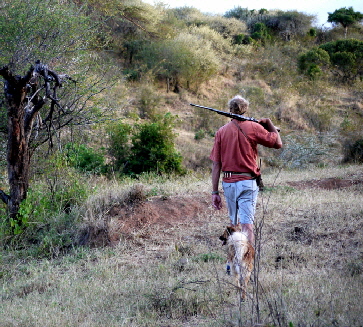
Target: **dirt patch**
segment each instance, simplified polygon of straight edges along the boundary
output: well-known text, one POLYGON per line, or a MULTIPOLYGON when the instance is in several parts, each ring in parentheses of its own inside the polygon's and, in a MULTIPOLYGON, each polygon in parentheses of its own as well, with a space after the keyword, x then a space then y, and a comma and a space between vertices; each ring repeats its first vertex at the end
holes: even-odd
POLYGON ((121 238, 131 239, 135 238, 136 233, 137 237, 146 239, 151 238, 153 234, 158 233, 163 230, 166 235, 167 230, 173 229, 174 226, 179 226, 186 223, 189 226, 199 224, 201 219, 205 218, 205 213, 213 210, 210 201, 210 196, 206 194, 202 194, 199 196, 182 196, 164 197, 166 196, 148 198, 147 201, 142 202, 131 205, 115 205, 109 211, 107 217, 108 243, 112 245, 118 243, 121 238))
POLYGON ((345 188, 350 187, 356 185, 363 184, 363 180, 351 179, 328 178, 324 178, 326 179, 312 180, 304 181, 290 182, 287 184, 298 189, 314 188, 318 188, 327 190, 331 190, 345 188))
MULTIPOLYGON (((202 193, 204 194, 185 196, 157 196, 148 198, 142 197, 136 201, 127 202, 112 206, 105 215, 104 220, 99 226, 89 226, 82 236, 82 243, 96 246, 115 245, 122 239, 130 239, 134 240, 149 239, 156 240, 161 231, 164 241, 168 243, 168 235, 171 239, 175 228, 186 228, 199 225, 203 223, 209 214, 216 214, 216 211, 212 208, 210 194, 202 193)), ((286 183, 294 188, 301 189, 316 188, 330 190, 345 188, 356 185, 363 184, 363 180, 355 176, 351 179, 328 178, 313 180, 290 182, 286 183)), ((227 209, 225 208, 218 214, 227 222, 227 209)), ((135 191, 132 198, 136 198, 135 191)))

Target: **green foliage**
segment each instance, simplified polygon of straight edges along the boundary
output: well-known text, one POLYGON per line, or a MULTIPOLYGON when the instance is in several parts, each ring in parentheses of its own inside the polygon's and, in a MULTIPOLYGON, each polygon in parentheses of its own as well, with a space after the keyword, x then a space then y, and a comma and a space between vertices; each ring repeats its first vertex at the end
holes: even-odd
POLYGON ((242 21, 235 18, 228 18, 216 15, 212 15, 214 16, 206 16, 206 25, 218 33, 224 37, 222 38, 230 38, 237 34, 247 31, 247 27, 246 23, 242 21))
POLYGON ((344 157, 343 162, 348 163, 348 162, 355 163, 363 163, 363 140, 362 138, 352 142, 351 140, 347 141, 344 145, 343 149, 344 151, 344 157))
POLYGON ((12 68, 17 72, 21 73, 24 68, 23 65, 41 59, 42 62, 50 62, 53 58, 65 57, 69 54, 74 55, 74 50, 82 48, 84 49, 95 43, 95 38, 91 28, 89 19, 77 8, 69 2, 65 5, 55 0, 47 0, 43 1, 33 0, 6 0, 2 2, 0 10, 0 28, 2 36, 0 40, 0 62, 4 64, 10 63, 12 68))
POLYGON ((211 252, 209 253, 202 253, 198 256, 193 258, 193 261, 198 262, 214 262, 221 263, 225 261, 225 258, 221 257, 220 255, 216 253, 211 252))
POLYGON ((114 158, 113 165, 116 171, 124 172, 124 166, 126 165, 131 154, 131 146, 129 142, 130 136, 132 129, 130 125, 123 123, 117 123, 110 125, 107 129, 110 144, 108 149, 111 156, 114 158))
POLYGON ((200 35, 191 34, 186 32, 182 32, 174 39, 161 41, 148 44, 138 56, 138 58, 141 62, 145 62, 148 69, 153 71, 156 76, 165 80, 173 82, 175 89, 184 83, 184 87, 193 86, 197 88, 201 83, 206 81, 218 71, 220 63, 218 57, 213 49, 213 43, 209 40, 201 41, 200 35))
POLYGON ((233 43, 239 45, 245 44, 244 45, 252 44, 254 41, 251 36, 243 34, 235 34, 233 38, 233 43))
POLYGON ((358 77, 363 77, 363 42, 355 39, 347 39, 345 40, 339 40, 331 42, 324 44, 319 47, 324 50, 329 54, 332 65, 331 67, 337 76, 344 82, 350 82, 354 81, 358 77))
POLYGON ((305 54, 300 55, 298 59, 298 65, 300 72, 305 74, 313 80, 317 79, 322 74, 321 67, 327 66, 330 62, 330 58, 328 53, 324 50, 320 48, 313 48, 305 54))
POLYGON ((140 117, 143 118, 147 118, 151 119, 155 117, 156 114, 157 116, 158 109, 157 109, 160 103, 161 99, 161 98, 157 93, 155 89, 150 85, 146 85, 144 86, 140 86, 139 91, 139 109, 140 117))
POLYGON ((345 40, 339 40, 326 43, 318 47, 312 49, 306 53, 301 55, 298 60, 298 65, 300 72, 305 74, 312 79, 315 79, 320 76, 329 68, 337 77, 341 82, 353 82, 359 77, 363 76, 363 41, 352 39, 345 40))
POLYGON ((316 37, 317 35, 317 29, 313 28, 310 28, 307 34, 312 37, 316 37))
POLYGON ((256 23, 253 27, 253 31, 251 35, 252 38, 259 41, 263 44, 264 44, 271 39, 271 35, 270 35, 268 30, 265 24, 263 23, 256 23))
POLYGON ((110 153, 114 158, 114 168, 122 173, 133 175, 140 174, 144 172, 173 173, 182 174, 185 172, 182 166, 182 157, 175 149, 174 143, 175 137, 173 130, 175 117, 168 113, 163 116, 157 114, 152 121, 134 125, 132 127, 126 124, 115 124, 108 130, 110 138, 110 153))
MULTIPOLYGON (((210 44, 211 48, 215 51, 217 55, 223 56, 223 54, 232 52, 231 42, 231 38, 223 36, 222 34, 215 30, 207 26, 197 27, 194 26, 190 28, 188 32, 192 35, 196 37, 199 41, 198 43, 205 43, 210 44)), ((200 48, 200 46, 197 47, 200 48)))
POLYGON ((200 140, 204 138, 205 138, 206 135, 206 131, 204 129, 200 129, 196 131, 195 134, 194 139, 196 140, 200 140))
POLYGON ((154 122, 147 122, 136 126, 137 132, 133 135, 132 140, 131 156, 129 159, 129 163, 126 167, 126 170, 131 173, 138 174, 145 172, 155 171, 159 173, 184 173, 184 170, 181 165, 182 159, 181 155, 175 150, 174 143, 175 135, 172 128, 174 123, 175 117, 168 113, 163 116, 158 117, 154 122))
POLYGON ((77 169, 82 172, 100 173, 104 171, 105 160, 103 154, 98 152, 92 148, 82 144, 72 143, 67 143, 64 148, 64 152, 68 163, 73 167, 77 169))
POLYGON ((357 11, 356 13, 353 8, 354 7, 350 7, 348 8, 344 7, 334 11, 333 13, 328 13, 328 22, 337 24, 341 24, 345 29, 345 38, 347 34, 347 28, 353 25, 358 22, 363 20, 363 14, 357 11))
POLYGON ((86 180, 76 173, 73 169, 66 166, 62 156, 54 156, 49 164, 46 175, 43 180, 36 183, 30 188, 26 199, 21 203, 17 219, 8 221, 5 216, 0 228, 0 239, 3 239, 4 245, 20 250, 24 249, 24 255, 30 255, 38 257, 51 256, 57 255, 61 252, 66 250, 76 242, 78 215, 76 208, 83 203, 89 192, 86 180))

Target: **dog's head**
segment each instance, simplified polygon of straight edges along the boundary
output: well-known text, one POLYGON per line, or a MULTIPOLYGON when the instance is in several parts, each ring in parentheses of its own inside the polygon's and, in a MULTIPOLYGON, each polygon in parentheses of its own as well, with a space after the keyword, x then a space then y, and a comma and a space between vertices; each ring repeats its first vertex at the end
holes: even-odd
POLYGON ((227 226, 225 230, 221 236, 218 238, 222 241, 222 245, 225 245, 227 242, 228 237, 234 233, 235 232, 239 231, 238 227, 234 226, 227 226))

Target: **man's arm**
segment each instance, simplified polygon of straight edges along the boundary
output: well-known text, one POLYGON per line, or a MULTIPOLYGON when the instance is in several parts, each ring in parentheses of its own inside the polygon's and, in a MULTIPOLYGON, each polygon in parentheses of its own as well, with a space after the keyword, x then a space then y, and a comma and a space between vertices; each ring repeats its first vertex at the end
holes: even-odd
POLYGON ((282 141, 280 135, 278 131, 269 118, 264 118, 260 120, 259 119, 259 124, 263 125, 265 129, 269 132, 273 132, 277 134, 277 138, 275 143, 274 148, 279 149, 282 147, 282 141))
POLYGON ((220 210, 222 207, 222 203, 221 198, 218 192, 219 182, 220 175, 221 169, 221 164, 222 163, 213 161, 212 168, 212 191, 213 189, 212 196, 212 203, 215 209, 220 210))

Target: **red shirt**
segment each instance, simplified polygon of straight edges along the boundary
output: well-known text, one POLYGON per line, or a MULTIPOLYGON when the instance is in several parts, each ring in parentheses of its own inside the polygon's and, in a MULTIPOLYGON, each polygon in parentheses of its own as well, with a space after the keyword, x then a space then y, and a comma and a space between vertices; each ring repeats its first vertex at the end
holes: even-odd
MULTIPOLYGON (((269 132, 261 125, 257 123, 249 121, 241 121, 233 120, 222 127, 216 132, 214 145, 210 155, 210 159, 215 162, 220 162, 222 165, 222 171, 251 173, 253 176, 260 175, 259 168, 257 162, 257 145, 260 144, 269 148, 273 148, 277 140, 277 133, 269 132), (245 134, 243 134, 234 123, 236 121, 245 134), (248 137, 248 139, 246 138, 245 133, 248 137)), ((252 178, 248 176, 238 175, 233 175, 229 178, 223 178, 223 182, 235 182, 252 178)))

